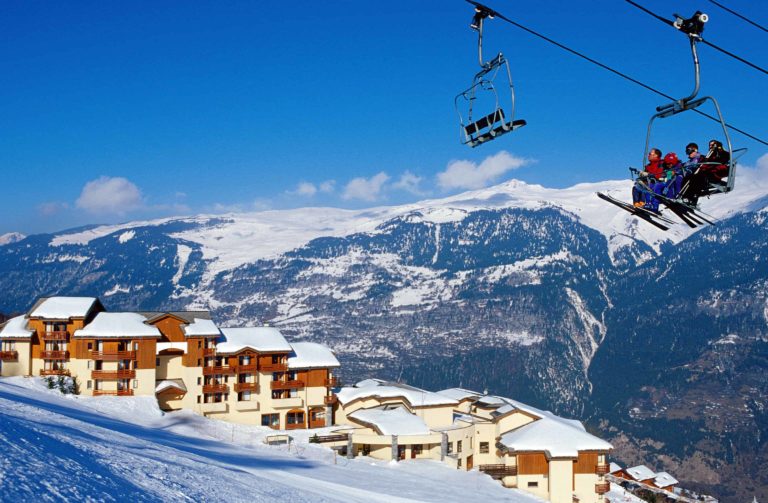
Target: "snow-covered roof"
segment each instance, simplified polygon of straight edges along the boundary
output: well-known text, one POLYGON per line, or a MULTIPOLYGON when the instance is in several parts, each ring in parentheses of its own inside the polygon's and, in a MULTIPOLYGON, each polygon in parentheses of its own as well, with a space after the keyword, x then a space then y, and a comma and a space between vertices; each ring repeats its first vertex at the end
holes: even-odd
POLYGON ((15 338, 19 338, 23 339, 30 338, 34 331, 27 328, 27 320, 23 315, 12 318, 6 322, 0 331, 0 338, 6 339, 15 338))
POLYGON ((474 399, 482 396, 484 394, 461 388, 449 388, 436 392, 439 394, 455 400, 460 401, 466 399, 474 399))
POLYGON ((156 344, 156 354, 159 354, 163 351, 171 349, 180 350, 186 353, 187 351, 187 342, 160 342, 156 344))
POLYGON ((656 474, 649 468, 644 465, 638 465, 638 466, 627 468, 626 472, 637 481, 641 481, 655 478, 656 474))
POLYGON ((382 381, 375 379, 369 379, 359 382, 353 387, 344 387, 337 394, 339 401, 343 404, 362 398, 371 398, 375 397, 382 398, 403 397, 414 407, 438 405, 456 405, 458 402, 454 399, 442 395, 399 383, 393 383, 382 381))
POLYGON ((582 424, 578 421, 565 419, 546 412, 544 417, 502 435, 501 443, 509 449, 516 451, 547 451, 550 457, 577 457, 579 451, 593 450, 604 451, 612 449, 611 444, 586 432, 582 424))
POLYGON ((84 318, 89 312, 97 299, 93 297, 51 297, 42 300, 37 304, 29 314, 29 317, 61 320, 59 319, 80 318, 84 318))
POLYGON ((323 344, 308 342, 298 342, 291 344, 293 351, 289 356, 288 361, 288 366, 290 369, 321 368, 339 367, 340 364, 332 350, 323 344))
POLYGON ((622 468, 622 467, 616 463, 614 462, 610 462, 609 469, 609 473, 615 473, 623 469, 622 468))
POLYGON ((278 329, 271 327, 246 327, 242 328, 221 328, 222 335, 219 339, 217 346, 217 353, 236 353, 244 349, 249 348, 259 352, 289 352, 293 349, 278 329))
POLYGON ((155 389, 155 393, 159 393, 166 390, 171 389, 175 389, 179 390, 183 392, 187 392, 187 389, 182 380, 178 379, 174 379, 172 380, 165 380, 158 382, 155 389))
POLYGON ((206 319, 194 318, 194 322, 183 327, 183 330, 186 336, 190 337, 211 336, 219 336, 221 333, 219 329, 212 320, 206 319))
POLYGON ((80 330, 76 330, 73 337, 161 337, 160 331, 154 326, 145 324, 146 318, 140 314, 136 313, 116 313, 102 312, 97 314, 93 321, 80 330))
POLYGON ((425 435, 430 433, 430 429, 421 418, 409 412, 404 407, 397 407, 393 408, 385 407, 376 407, 378 408, 364 409, 356 411, 349 415, 349 418, 371 425, 383 435, 425 435))
POLYGON ((655 474, 654 484, 659 487, 665 487, 678 484, 680 482, 670 474, 666 472, 659 472, 655 474))

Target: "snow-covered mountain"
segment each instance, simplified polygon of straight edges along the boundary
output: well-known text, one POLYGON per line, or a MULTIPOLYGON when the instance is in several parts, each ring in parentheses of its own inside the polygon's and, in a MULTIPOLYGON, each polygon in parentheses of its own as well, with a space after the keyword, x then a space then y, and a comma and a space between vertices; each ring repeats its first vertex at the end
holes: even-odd
MULTIPOLYGON (((694 231, 682 224, 664 233, 595 197, 598 189, 627 200, 630 181, 583 184, 559 190, 512 181, 494 187, 407 205, 356 210, 317 208, 166 219, 87 228, 26 238, 0 247, 0 287, 4 293, 0 311, 24 311, 39 295, 76 294, 99 296, 109 309, 210 308, 222 326, 270 321, 295 338, 325 342, 337 351, 347 376, 357 379, 372 375, 405 380, 430 389, 458 384, 510 396, 563 413, 590 414, 609 432, 634 408, 651 386, 674 395, 694 381, 679 381, 659 361, 675 368, 710 360, 719 340, 733 333, 748 343, 740 355, 751 353, 767 331, 768 260, 761 251, 768 241, 766 214, 768 187, 760 183, 742 183, 733 193, 701 201, 704 211, 722 220, 716 227, 694 231), (750 306, 726 318, 720 307, 735 297, 750 306), (675 329, 646 336, 653 322, 675 329), (631 355, 630 365, 621 366, 625 354, 631 355), (673 313, 661 308, 675 304, 673 313)), ((642 427, 634 430, 626 455, 648 454, 658 425, 641 414, 642 427)), ((768 438, 768 424, 749 422, 749 411, 722 404, 743 420, 740 438, 768 438), (752 423, 757 434, 743 431, 752 423)), ((671 452, 683 463, 692 454, 681 447, 671 452)), ((723 445, 734 445, 731 433, 718 437, 723 445)), ((760 387, 752 398, 768 397, 760 387)), ((752 449, 750 463, 759 457, 752 449)), ((715 453, 706 462, 717 463, 715 453)))

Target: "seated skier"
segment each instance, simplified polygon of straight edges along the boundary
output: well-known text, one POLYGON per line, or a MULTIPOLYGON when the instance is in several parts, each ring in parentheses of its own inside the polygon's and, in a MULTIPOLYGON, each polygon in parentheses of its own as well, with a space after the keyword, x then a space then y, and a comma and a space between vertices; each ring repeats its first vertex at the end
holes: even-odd
MULTIPOLYGON (((632 191, 633 205, 638 208, 643 208, 647 204, 652 205, 655 198, 649 195, 652 191, 652 185, 662 176, 663 170, 661 161, 662 155, 661 149, 653 148, 648 152, 648 163, 639 174, 632 191)), ((656 201, 656 208, 659 206, 656 201)))
POLYGON ((729 170, 730 153, 724 149, 722 143, 716 139, 709 142, 709 151, 705 157, 699 159, 698 167, 687 179, 682 189, 681 196, 685 201, 694 206, 696 205, 700 196, 710 193, 707 190, 710 184, 717 185, 724 185, 722 179, 728 176, 729 170))
MULTIPOLYGON (((653 192, 669 199, 675 199, 681 191, 684 172, 684 167, 674 152, 670 152, 664 157, 662 165, 664 171, 662 175, 652 186, 653 192)), ((655 201, 652 205, 653 209, 658 210, 658 201, 655 197, 651 196, 655 201)))

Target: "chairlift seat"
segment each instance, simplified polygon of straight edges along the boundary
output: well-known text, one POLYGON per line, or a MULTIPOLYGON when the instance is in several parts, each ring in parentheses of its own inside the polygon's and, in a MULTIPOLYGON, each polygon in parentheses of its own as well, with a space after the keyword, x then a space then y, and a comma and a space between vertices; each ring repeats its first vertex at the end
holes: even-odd
POLYGON ((480 135, 469 140, 467 143, 470 147, 474 147, 501 135, 512 131, 526 125, 526 121, 522 119, 518 119, 506 123, 502 122, 502 124, 480 135))

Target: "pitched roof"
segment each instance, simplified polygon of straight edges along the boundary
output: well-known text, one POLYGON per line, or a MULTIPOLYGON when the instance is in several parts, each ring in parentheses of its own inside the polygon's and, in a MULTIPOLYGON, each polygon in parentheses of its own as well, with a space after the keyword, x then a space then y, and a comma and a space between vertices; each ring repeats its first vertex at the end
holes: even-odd
POLYGON ((160 331, 155 327, 146 323, 146 319, 143 315, 136 313, 126 313, 120 312, 116 313, 102 312, 97 314, 93 321, 74 333, 74 337, 161 337, 160 331))
POLYGON ((340 364, 332 350, 323 344, 308 342, 297 342, 291 344, 293 351, 289 356, 288 361, 288 367, 292 369, 341 367, 340 364))
POLYGON ((455 400, 460 401, 466 399, 473 399, 480 398, 484 394, 461 388, 449 388, 436 392, 439 394, 455 400))
POLYGON ((375 407, 377 408, 361 409, 356 411, 349 415, 349 418, 373 426, 381 435, 425 435, 430 433, 430 429, 421 418, 411 413, 402 407, 375 407))
POLYGON ((142 311, 138 313, 144 315, 149 323, 151 323, 167 315, 173 316, 182 320, 188 324, 194 323, 195 319, 206 319, 210 320, 211 316, 209 311, 142 311))
POLYGON ((156 384, 155 393, 159 393, 166 390, 171 389, 175 389, 186 393, 187 389, 182 379, 173 379, 171 380, 165 380, 161 381, 156 384))
POLYGON ((655 473, 649 468, 644 465, 638 465, 638 466, 627 468, 626 472, 637 481, 641 481, 655 478, 655 473))
POLYGON ((222 335, 219 339, 217 345, 217 353, 236 353, 244 349, 249 348, 259 352, 290 352, 292 348, 278 329, 271 327, 246 327, 242 328, 221 328, 222 335))
POLYGON ((99 300, 93 297, 74 297, 56 296, 54 297, 42 298, 38 300, 30 311, 27 317, 34 318, 39 318, 59 320, 73 318, 85 318, 99 300))
POLYGON ((22 315, 10 319, 0 326, 0 338, 16 338, 23 339, 30 338, 34 332, 34 331, 27 328, 27 324, 28 320, 22 315))
POLYGON ((187 337, 202 336, 221 336, 221 331, 211 319, 197 318, 196 316, 191 323, 182 327, 184 332, 187 337))
POLYGON ((565 419, 550 413, 546 413, 541 418, 502 435, 500 442, 509 449, 515 451, 543 451, 548 453, 550 457, 577 457, 579 451, 609 451, 613 445, 588 433, 579 421, 565 419))
POLYGON ((367 380, 359 382, 353 387, 344 387, 337 394, 338 399, 342 404, 347 403, 360 398, 369 398, 373 397, 382 398, 404 397, 410 405, 416 407, 436 405, 457 405, 457 401, 448 397, 404 384, 382 381, 375 379, 367 379, 367 380))
POLYGON ((655 474, 654 484, 659 487, 665 487, 678 484, 680 482, 670 474, 666 472, 659 472, 655 474))

